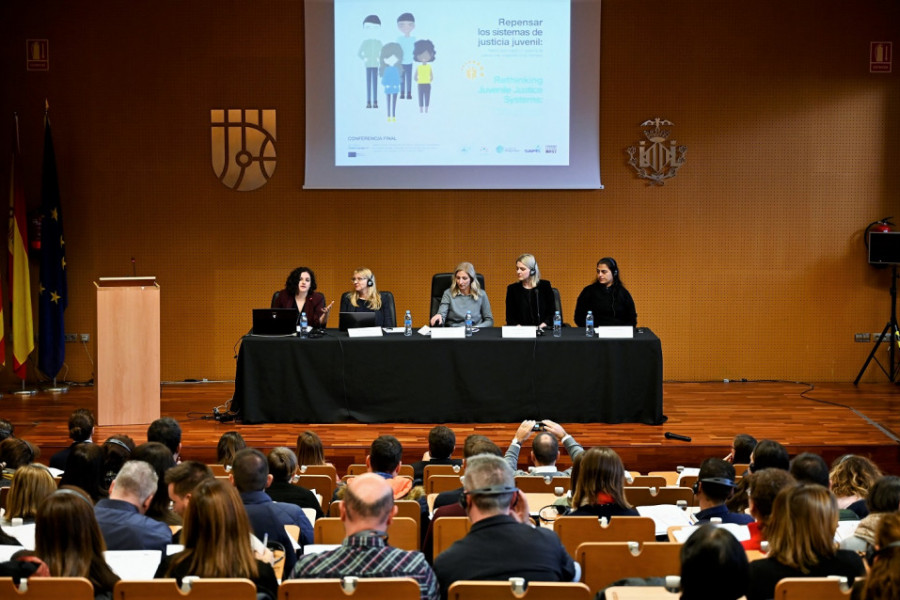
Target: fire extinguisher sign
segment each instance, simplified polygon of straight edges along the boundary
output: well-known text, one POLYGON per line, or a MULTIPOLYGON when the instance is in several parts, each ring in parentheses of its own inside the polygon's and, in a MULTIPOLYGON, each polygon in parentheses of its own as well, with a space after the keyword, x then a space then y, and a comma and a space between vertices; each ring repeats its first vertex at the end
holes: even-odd
POLYGON ((892 67, 892 42, 883 42, 870 42, 870 73, 891 73, 892 67))

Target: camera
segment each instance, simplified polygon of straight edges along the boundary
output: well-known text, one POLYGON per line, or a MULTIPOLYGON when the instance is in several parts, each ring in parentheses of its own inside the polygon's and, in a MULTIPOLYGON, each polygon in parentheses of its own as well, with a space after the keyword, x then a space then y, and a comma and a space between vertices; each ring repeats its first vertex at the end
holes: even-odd
POLYGON ((541 431, 545 429, 545 424, 541 421, 537 421, 534 426, 533 425, 532 431, 536 432, 541 431))

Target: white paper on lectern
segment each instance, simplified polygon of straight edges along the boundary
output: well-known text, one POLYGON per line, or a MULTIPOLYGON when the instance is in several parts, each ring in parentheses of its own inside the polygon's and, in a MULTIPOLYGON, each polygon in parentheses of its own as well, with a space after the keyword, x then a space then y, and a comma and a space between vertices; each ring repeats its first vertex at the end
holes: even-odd
POLYGON ((531 338, 536 338, 537 328, 532 326, 502 326, 502 338, 526 339, 531 338))
POLYGON ((596 336, 602 339, 629 339, 634 337, 634 330, 632 326, 601 326, 595 328, 596 336))
POLYGON ((352 338, 379 337, 383 336, 382 328, 377 326, 370 327, 351 328, 347 330, 348 336, 352 338))
POLYGON ((431 339, 465 339, 465 327, 439 327, 431 329, 431 339))

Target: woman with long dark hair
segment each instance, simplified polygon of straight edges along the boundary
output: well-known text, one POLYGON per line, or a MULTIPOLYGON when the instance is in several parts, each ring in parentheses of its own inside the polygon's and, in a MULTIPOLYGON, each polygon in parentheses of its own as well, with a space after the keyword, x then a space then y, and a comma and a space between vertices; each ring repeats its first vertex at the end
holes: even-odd
POLYGON ((592 312, 595 326, 636 326, 637 320, 635 305, 632 296, 622 283, 617 262, 612 257, 603 257, 596 264, 596 281, 585 287, 580 294, 577 300, 574 318, 576 325, 584 327, 588 310, 592 312))

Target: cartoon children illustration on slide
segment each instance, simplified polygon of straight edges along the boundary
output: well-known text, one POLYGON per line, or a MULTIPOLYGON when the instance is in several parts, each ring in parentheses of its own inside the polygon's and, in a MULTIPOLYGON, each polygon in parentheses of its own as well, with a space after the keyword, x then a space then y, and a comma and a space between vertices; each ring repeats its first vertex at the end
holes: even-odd
POLYGON ((399 66, 402 62, 403 56, 403 51, 400 45, 392 42, 384 45, 381 50, 380 57, 380 66, 379 66, 382 83, 387 102, 388 122, 396 122, 396 109, 397 97, 400 90, 401 79, 399 66))
POLYGON ((363 27, 365 34, 371 36, 363 41, 358 52, 358 56, 364 63, 366 70, 367 108, 378 108, 377 99, 377 74, 382 46, 382 42, 375 37, 380 33, 381 21, 377 15, 368 15, 363 22, 363 27))
POLYGON ((410 35, 415 27, 415 21, 414 16, 407 12, 400 15, 397 19, 397 26, 399 30, 403 35, 399 36, 396 41, 402 48, 404 60, 402 61, 400 99, 412 99, 411 93, 412 85, 412 72, 415 38, 410 35))
POLYGON ((414 59, 421 64, 416 68, 415 79, 417 83, 418 99, 420 113, 427 113, 430 102, 431 88, 431 84, 433 80, 433 74, 431 64, 435 59, 435 50, 433 44, 430 40, 416 40, 414 47, 414 59))

